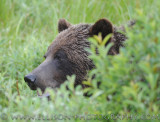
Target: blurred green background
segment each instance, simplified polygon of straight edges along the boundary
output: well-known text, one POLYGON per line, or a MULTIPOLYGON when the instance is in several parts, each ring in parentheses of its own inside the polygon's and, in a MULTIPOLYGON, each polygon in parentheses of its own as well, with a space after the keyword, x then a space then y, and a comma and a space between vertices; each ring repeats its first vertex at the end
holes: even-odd
MULTIPOLYGON (((14 114, 21 114, 28 115, 32 113, 34 115, 39 114, 46 115, 47 111, 51 113, 56 111, 56 113, 64 112, 73 113, 85 113, 87 110, 89 114, 90 112, 97 111, 94 113, 105 113, 106 111, 111 114, 111 111, 117 113, 129 112, 130 114, 128 107, 119 105, 112 100, 113 104, 109 104, 110 108, 109 112, 106 109, 107 107, 104 100, 102 105, 99 105, 99 99, 94 101, 92 98, 85 98, 79 90, 77 94, 80 93, 80 96, 77 97, 76 95, 68 101, 67 91, 63 90, 66 88, 61 88, 60 92, 57 96, 64 91, 66 94, 66 99, 58 97, 55 101, 49 103, 44 98, 44 101, 39 100, 36 96, 36 92, 30 90, 28 86, 24 83, 23 77, 31 71, 37 66, 44 60, 43 56, 47 48, 54 39, 58 33, 57 28, 57 23, 60 18, 64 18, 73 24, 84 23, 92 23, 96 22, 99 18, 106 18, 110 20, 113 24, 119 26, 122 24, 126 24, 129 20, 136 19, 140 19, 139 26, 139 30, 145 27, 146 31, 142 36, 146 36, 145 39, 150 39, 149 36, 152 37, 154 35, 158 42, 159 43, 154 46, 158 46, 154 49, 158 49, 160 44, 159 41, 159 29, 157 29, 158 23, 160 19, 160 2, 157 0, 0 0, 0 115, 5 112, 8 116, 14 114), (154 25, 153 32, 149 35, 150 28, 143 26, 144 23, 150 25, 154 25), (119 106, 117 110, 113 109, 115 105, 119 106), (63 108, 63 104, 71 108, 63 108), (88 103, 92 106, 87 107, 88 103), (150 21, 150 24, 146 23, 150 21), (97 108, 93 106, 99 106, 97 108)), ((135 112, 139 111, 149 113, 158 113, 160 109, 156 107, 160 105, 159 101, 156 100, 155 104, 153 99, 149 107, 145 106, 145 103, 139 101, 136 104, 140 103, 144 109, 142 110, 138 108, 133 110, 135 112)), ((145 43, 144 41, 138 42, 138 40, 142 39, 141 36, 134 38, 133 35, 135 34, 130 34, 133 41, 135 38, 137 43, 136 48, 138 44, 144 45, 145 43)), ((157 90, 153 96, 157 98, 160 92, 158 85, 157 90)), ((155 55, 157 64, 156 66, 159 67, 158 61, 159 63, 160 61, 158 57, 159 52, 155 55)), ((146 98, 149 102, 152 95, 148 95, 148 99, 146 98)), ((142 32, 135 29, 135 32, 140 33, 142 32)), ((145 50, 142 46, 139 46, 141 50, 145 50)), ((134 45, 129 43, 130 48, 134 45)), ((146 50, 150 47, 150 43, 145 44, 149 44, 146 50)), ((146 51, 146 55, 151 52, 146 51)), ((158 67, 156 72, 159 72, 158 67)), ((143 76, 144 74, 138 74, 143 76)), ((157 84, 160 82, 157 80, 157 84)), ((9 121, 12 121, 10 117, 9 121)), ((135 63, 135 67, 137 66, 135 63)))
POLYGON ((54 0, 33 0, 35 1, 29 0, 0 0, 0 56, 1 54, 0 61, 0 71, 1 75, 0 77, 0 81, 6 82, 2 85, 9 86, 6 84, 12 84, 9 82, 15 83, 17 80, 19 83, 19 87, 22 94, 32 93, 24 82, 23 78, 25 74, 27 74, 44 60, 43 57, 47 48, 54 39, 58 33, 57 28, 57 23, 60 18, 65 18, 70 22, 74 24, 83 23, 92 23, 96 22, 99 18, 107 18, 111 21, 116 25, 125 24, 128 20, 132 19, 132 14, 135 7, 142 7, 144 3, 140 3, 139 0, 135 1, 131 0, 130 1, 118 0, 113 1, 111 0, 54 0))

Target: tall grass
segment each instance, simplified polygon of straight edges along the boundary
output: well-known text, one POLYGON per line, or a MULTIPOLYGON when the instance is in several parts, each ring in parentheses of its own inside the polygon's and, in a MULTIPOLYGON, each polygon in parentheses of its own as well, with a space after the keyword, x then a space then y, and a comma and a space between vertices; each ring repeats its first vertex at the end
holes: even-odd
MULTIPOLYGON (((128 94, 124 93, 125 95, 126 101, 123 106, 117 102, 113 101, 113 103, 105 102, 103 97, 97 99, 83 97, 82 89, 74 91, 72 87, 73 83, 70 82, 71 93, 75 92, 75 96, 70 99, 68 95, 70 91, 65 91, 65 83, 60 89, 58 93, 52 95, 53 101, 48 103, 46 99, 41 100, 36 97, 36 92, 30 90, 23 79, 24 75, 28 73, 43 61, 43 56, 51 42, 52 42, 58 33, 57 28, 57 23, 60 18, 64 18, 73 24, 82 23, 92 23, 101 18, 107 18, 116 25, 121 25, 132 19, 138 19, 142 21, 137 29, 142 29, 144 25, 142 24, 150 24, 154 26, 152 29, 154 33, 148 33, 150 30, 146 27, 142 35, 131 35, 132 40, 136 39, 135 43, 138 43, 143 52, 142 44, 146 45, 143 41, 139 43, 137 39, 143 40, 143 35, 145 40, 150 39, 153 34, 153 39, 157 40, 157 49, 159 46, 159 28, 157 28, 160 17, 159 13, 160 9, 160 2, 156 0, 88 0, 26 0, 0 0, 0 98, 0 116, 3 112, 9 116, 18 114, 29 115, 46 115, 49 113, 57 114, 61 113, 66 114, 82 114, 89 113, 99 114, 104 113, 108 114, 113 113, 120 113, 129 112, 128 107, 132 108, 130 103, 127 101, 129 97, 127 97, 128 94), (105 106, 109 106, 110 111, 107 111, 105 106), (59 94, 64 94, 64 97, 58 97, 59 94), (98 103, 102 101, 102 105, 98 103), (117 104, 117 108, 113 107, 117 104)), ((148 107, 139 102, 143 109, 141 110, 137 106, 130 110, 141 112, 146 112, 146 114, 157 113, 160 109, 157 105, 160 105, 159 101, 152 100, 148 107)), ((129 48, 136 48, 135 44, 129 43, 129 48)), ((160 91, 159 89, 152 94, 157 96, 160 91)), ((126 87, 124 88, 127 92, 128 87, 126 82, 126 87)), ((122 100, 119 95, 116 99, 122 100)), ((117 60, 124 60, 117 57, 117 60)), ((75 79, 68 79, 73 82, 75 79)), ((138 78, 138 74, 133 74, 137 76, 134 76, 138 78)), ((10 117, 7 118, 12 121, 10 117)), ((136 31, 140 33, 142 31, 136 31)), ((155 57, 159 57, 156 54, 155 57)), ((160 58, 154 58, 158 60, 160 58)), ((142 66, 144 65, 142 61, 142 66)), ((147 99, 149 100, 151 96, 147 99)))
POLYGON ((49 44, 53 41, 57 34, 57 23, 60 18, 64 18, 74 24, 81 23, 92 23, 101 18, 108 18, 114 23, 118 25, 121 23, 124 23, 130 19, 130 13, 127 8, 127 3, 124 3, 124 1, 113 1, 115 2, 110 1, 82 0, 74 1, 76 0, 54 0, 34 1, 22 0, 24 1, 18 0, 1 0, 0 3, 0 43, 1 67, 0 66, 2 78, 6 79, 1 81, 5 82, 9 85, 12 81, 14 85, 18 81, 20 88, 21 93, 26 95, 26 91, 31 96, 33 92, 29 90, 23 79, 24 75, 26 74, 34 68, 43 60, 43 56, 49 44), (9 83, 7 80, 11 80, 9 83), (25 92, 23 92, 25 88, 25 92))

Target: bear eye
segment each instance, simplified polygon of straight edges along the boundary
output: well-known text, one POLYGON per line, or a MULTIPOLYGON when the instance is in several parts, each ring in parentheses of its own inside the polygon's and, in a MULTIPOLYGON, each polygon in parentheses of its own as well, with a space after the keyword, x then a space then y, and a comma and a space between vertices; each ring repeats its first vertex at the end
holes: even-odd
POLYGON ((61 60, 61 56, 57 54, 56 54, 54 58, 55 59, 61 60))

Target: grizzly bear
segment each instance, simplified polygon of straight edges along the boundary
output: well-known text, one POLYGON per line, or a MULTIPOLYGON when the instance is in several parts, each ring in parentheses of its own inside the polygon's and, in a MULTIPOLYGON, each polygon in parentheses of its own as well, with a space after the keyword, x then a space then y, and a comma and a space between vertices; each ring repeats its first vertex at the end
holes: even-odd
MULTIPOLYGON (((102 39, 104 39, 107 35, 112 33, 112 37, 109 39, 105 45, 106 47, 109 43, 113 42, 113 46, 110 49, 108 53, 110 55, 115 55, 119 53, 119 49, 122 45, 123 47, 123 43, 126 39, 126 36, 118 31, 124 31, 124 27, 123 26, 118 28, 118 27, 113 26, 111 22, 110 21, 106 19, 102 19, 98 20, 95 24, 79 24, 73 25, 68 22, 64 19, 60 19, 58 23, 58 29, 59 33, 58 35, 48 48, 47 53, 43 56, 45 57, 45 61, 43 62, 36 68, 30 73, 24 77, 25 81, 32 90, 37 90, 35 89, 39 88, 43 91, 48 87, 55 88, 60 86, 66 79, 67 74, 68 75, 70 76, 75 73, 76 77, 75 86, 79 84, 83 86, 82 81, 86 79, 87 71, 91 70, 94 66, 91 59, 88 57, 89 55, 85 48, 89 48, 90 47, 90 43, 87 38, 94 36, 92 35, 98 35, 98 33, 102 33, 102 39)), ((130 25, 134 24, 131 21, 130 25)))

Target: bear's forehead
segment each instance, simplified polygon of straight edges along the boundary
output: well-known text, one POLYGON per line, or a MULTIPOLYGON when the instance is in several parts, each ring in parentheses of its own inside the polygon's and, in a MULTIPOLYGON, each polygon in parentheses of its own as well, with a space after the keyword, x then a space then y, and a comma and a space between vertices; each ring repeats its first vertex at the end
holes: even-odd
POLYGON ((67 29, 59 33, 55 39, 48 48, 48 53, 51 52, 52 52, 53 55, 58 49, 60 49, 62 47, 70 45, 79 44, 79 43, 81 44, 85 43, 87 38, 90 37, 90 29, 91 25, 89 24, 79 24, 77 25, 73 25, 67 29))
POLYGON ((66 42, 77 41, 73 39, 80 38, 87 38, 89 35, 89 30, 91 26, 92 25, 86 24, 76 24, 78 25, 73 25, 71 26, 67 29, 59 33, 58 35, 53 43, 56 43, 56 41, 60 43, 61 43, 68 41, 66 42), (70 39, 72 40, 69 40, 70 39))

